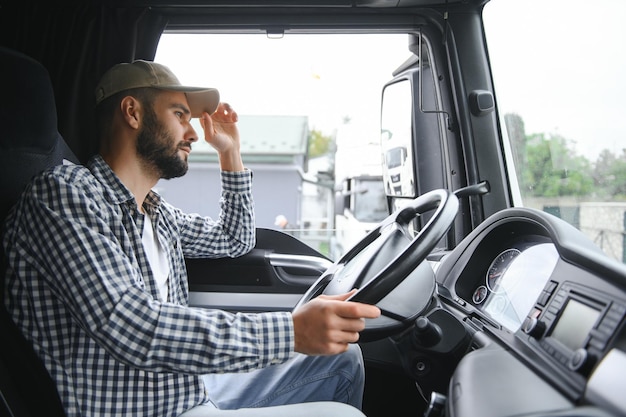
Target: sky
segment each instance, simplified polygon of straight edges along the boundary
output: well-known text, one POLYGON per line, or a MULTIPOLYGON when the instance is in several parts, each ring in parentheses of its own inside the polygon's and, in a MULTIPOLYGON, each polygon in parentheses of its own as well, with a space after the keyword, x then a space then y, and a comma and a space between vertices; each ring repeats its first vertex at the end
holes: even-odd
MULTIPOLYGON (((626 42, 626 1, 620 0, 492 0, 485 9, 486 32, 500 113, 515 112, 523 118, 527 133, 556 133, 568 139, 577 152, 593 160, 605 148, 619 155, 626 144, 626 53, 622 52, 626 42), (593 10, 584 4, 593 4, 593 10)), ((269 39, 262 35, 198 35, 164 34, 161 39, 155 60, 169 66, 185 84, 218 87, 223 101, 229 102, 239 114, 272 114, 309 115, 310 127, 331 135, 348 117, 364 141, 376 141, 379 137, 372 137, 378 130, 381 91, 394 69, 410 56, 406 35, 387 35, 401 38, 395 40, 366 35, 353 35, 342 40, 327 34, 315 40, 309 35, 287 35, 280 39, 269 39), (368 69, 359 72, 352 68, 368 69)))
POLYGON ((487 5, 484 12, 485 26, 498 103, 501 113, 514 112, 523 117, 527 134, 544 132, 559 134, 572 142, 579 155, 583 155, 594 161, 601 149, 609 149, 618 156, 626 146, 626 26, 626 2, 622 0, 496 0, 487 5))
POLYGON ((315 38, 308 35, 287 35, 281 39, 270 39, 263 35, 203 35, 167 34, 162 36, 155 61, 168 65, 183 83, 202 86, 212 86, 219 89, 222 101, 229 102, 240 115, 308 115, 310 128, 319 130, 328 135, 333 134, 350 117, 351 123, 363 126, 362 130, 373 132, 371 140, 378 141, 381 91, 385 83, 392 79, 392 72, 410 56, 407 35, 385 35, 385 37, 368 35, 352 35, 340 38, 325 34, 315 38), (367 69, 363 73, 357 72, 354 68, 367 69))

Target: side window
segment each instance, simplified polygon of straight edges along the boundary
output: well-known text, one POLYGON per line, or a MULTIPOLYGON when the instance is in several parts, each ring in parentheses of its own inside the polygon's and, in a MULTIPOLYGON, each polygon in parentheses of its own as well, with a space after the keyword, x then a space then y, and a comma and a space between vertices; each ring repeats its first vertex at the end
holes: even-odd
MULTIPOLYGON (((297 237, 325 255, 338 256, 361 239, 381 215, 380 210, 386 205, 386 196, 379 192, 383 187, 380 142, 380 110, 382 89, 393 77, 393 71, 410 57, 408 34, 286 34, 280 39, 269 38, 264 34, 187 34, 166 32, 161 37, 155 60, 169 66, 185 84, 219 88, 222 101, 229 102, 238 113, 242 155, 246 166, 254 172, 254 193, 257 227, 280 229, 297 237), (349 181, 352 187, 367 187, 367 193, 347 193, 353 211, 335 210, 335 196, 349 181), (365 177, 368 183, 359 183, 365 177)), ((220 188, 219 167, 215 151, 202 140, 202 129, 195 119, 194 126, 201 139, 193 145, 188 173, 181 178, 158 182, 157 189, 166 200, 188 212, 194 211, 217 219, 220 188)))
POLYGON ((519 188, 516 204, 539 209, 561 217, 585 233, 611 257, 626 263, 626 122, 626 77, 626 56, 623 52, 626 38, 626 3, 614 0, 584 2, 565 0, 493 0, 486 4, 483 14, 499 114, 504 135, 510 142, 509 162, 511 177, 518 180, 519 188))

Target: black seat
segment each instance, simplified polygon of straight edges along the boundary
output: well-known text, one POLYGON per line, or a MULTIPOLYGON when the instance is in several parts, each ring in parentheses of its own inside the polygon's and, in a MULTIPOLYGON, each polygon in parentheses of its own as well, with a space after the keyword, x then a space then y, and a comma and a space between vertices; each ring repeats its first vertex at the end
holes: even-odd
MULTIPOLYGON (((0 79, 3 84, 0 105, 0 199, 0 219, 2 226, 9 210, 14 204, 27 183, 35 174, 49 167, 69 161, 75 163, 79 162, 58 132, 56 108, 53 90, 48 71, 39 63, 26 55, 0 46, 0 79)), ((16 417, 39 416, 65 416, 54 382, 28 342, 12 320, 0 298, 0 414, 16 417)), ((2 250, 0 288, 3 293, 6 272, 4 254, 2 250)))

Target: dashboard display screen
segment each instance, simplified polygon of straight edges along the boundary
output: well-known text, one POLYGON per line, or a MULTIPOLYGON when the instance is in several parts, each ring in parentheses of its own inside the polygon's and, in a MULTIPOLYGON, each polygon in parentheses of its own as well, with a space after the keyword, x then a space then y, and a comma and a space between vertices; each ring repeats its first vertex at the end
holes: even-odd
POLYGON ((576 300, 570 299, 567 304, 552 333, 551 336, 572 350, 575 350, 582 347, 587 336, 600 315, 600 311, 590 307, 576 300))

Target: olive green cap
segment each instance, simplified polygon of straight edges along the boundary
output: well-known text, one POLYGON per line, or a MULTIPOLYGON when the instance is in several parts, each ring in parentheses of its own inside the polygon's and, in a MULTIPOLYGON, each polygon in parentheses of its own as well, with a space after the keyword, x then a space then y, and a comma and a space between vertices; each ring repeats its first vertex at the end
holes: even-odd
POLYGON ((137 60, 131 63, 121 63, 114 66, 103 75, 95 91, 96 104, 119 92, 136 88, 150 87, 165 90, 185 92, 190 109, 192 117, 200 117, 203 112, 214 113, 219 103, 220 98, 218 90, 214 88, 182 86, 178 79, 168 67, 154 62, 142 60, 137 60))

